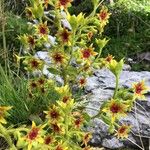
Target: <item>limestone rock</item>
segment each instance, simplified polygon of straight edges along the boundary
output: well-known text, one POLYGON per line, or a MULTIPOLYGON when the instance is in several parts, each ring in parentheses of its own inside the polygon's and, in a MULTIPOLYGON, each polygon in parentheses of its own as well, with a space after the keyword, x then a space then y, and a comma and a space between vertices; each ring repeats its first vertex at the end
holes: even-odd
MULTIPOLYGON (((89 102, 88 106, 87 107, 87 111, 91 117, 97 114, 103 102, 111 98, 113 94, 115 87, 115 79, 114 75, 108 70, 106 69, 102 69, 100 70, 96 70, 93 76, 89 78, 88 79, 87 84, 85 89, 88 94, 89 91, 92 95, 88 98, 89 102)), ((144 101, 138 100, 136 104, 136 109, 134 109, 129 113, 127 117, 121 119, 121 123, 122 122, 128 123, 132 125, 132 132, 135 134, 130 134, 130 139, 136 143, 140 145, 140 141, 138 137, 140 132, 140 137, 150 137, 150 117, 149 119, 150 113, 150 90, 149 90, 146 96, 148 100, 144 101)), ((108 133, 107 125, 99 119, 94 119, 92 123, 95 125, 89 129, 91 130, 89 131, 93 131, 93 137, 91 141, 91 144, 97 146, 102 146, 112 149, 125 147, 127 146, 123 143, 127 143, 127 141, 126 140, 122 142, 116 138, 115 138, 108 133)), ((132 83, 140 81, 144 79, 148 87, 149 86, 150 88, 150 72, 146 71, 139 72, 129 71, 123 71, 120 77, 120 87, 130 88, 132 85, 132 83)), ((133 146, 131 142, 129 143, 133 146)))

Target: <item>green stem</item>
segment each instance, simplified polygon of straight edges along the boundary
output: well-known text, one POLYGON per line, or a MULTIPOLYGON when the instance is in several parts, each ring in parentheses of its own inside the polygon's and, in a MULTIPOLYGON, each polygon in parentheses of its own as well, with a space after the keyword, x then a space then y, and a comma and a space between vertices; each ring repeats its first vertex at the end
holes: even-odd
POLYGON ((2 22, 1 20, 2 24, 1 22, 2 26, 2 33, 3 47, 4 54, 5 66, 5 71, 7 68, 7 52, 6 39, 5 30, 6 22, 5 18, 6 20, 4 12, 4 4, 3 0, 0 4, 0 12, 2 13, 1 18, 2 16, 2 22))
POLYGON ((66 112, 65 117, 65 139, 68 140, 68 114, 66 112))
POLYGON ((119 76, 115 76, 116 78, 116 85, 114 93, 113 98, 115 98, 118 90, 119 82, 119 76))
POLYGON ((11 149, 12 148, 15 150, 17 150, 12 141, 11 137, 8 133, 7 129, 4 128, 2 124, 0 124, 0 132, 4 137, 11 149))
POLYGON ((64 86, 67 85, 67 78, 64 66, 62 66, 62 75, 64 82, 64 86))
POLYGON ((102 52, 102 48, 100 48, 98 55, 94 61, 94 62, 100 57, 102 52))

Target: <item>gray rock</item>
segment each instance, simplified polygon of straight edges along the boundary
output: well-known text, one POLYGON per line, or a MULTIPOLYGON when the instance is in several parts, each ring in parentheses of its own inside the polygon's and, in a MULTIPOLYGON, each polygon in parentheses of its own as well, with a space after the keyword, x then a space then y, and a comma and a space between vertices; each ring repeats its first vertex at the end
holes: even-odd
MULTIPOLYGON (((89 78, 86 87, 86 91, 91 93, 91 95, 88 99, 89 103, 87 107, 87 111, 90 116, 94 116, 98 113, 103 102, 111 98, 113 94, 115 86, 115 79, 114 75, 108 70, 106 69, 102 69, 100 70, 96 70, 93 76, 89 78)), ((124 118, 122 118, 120 122, 123 123, 121 122, 127 123, 132 125, 132 132, 129 137, 129 139, 134 142, 127 142, 131 144, 128 145, 134 145, 133 143, 141 144, 139 138, 139 133, 141 137, 150 137, 150 117, 149 119, 150 113, 150 91, 149 89, 147 96, 146 94, 147 100, 145 101, 138 100, 136 103, 136 109, 134 109, 124 118)), ((91 125, 90 131, 93 131, 93 137, 91 141, 91 144, 97 146, 104 146, 104 147, 112 149, 126 147, 127 140, 123 141, 123 142, 114 137, 115 136, 111 137, 108 132, 108 126, 102 120, 98 119, 94 119, 92 123, 94 124, 93 128, 91 125)), ((148 87, 149 86, 150 88, 150 72, 146 71, 139 72, 129 71, 123 71, 120 77, 120 87, 131 88, 133 83, 136 82, 140 81, 144 79, 148 87)))
POLYGON ((106 138, 102 140, 102 146, 107 148, 114 149, 119 148, 123 148, 124 146, 123 142, 119 141, 116 137, 114 137, 110 139, 106 139, 106 138))

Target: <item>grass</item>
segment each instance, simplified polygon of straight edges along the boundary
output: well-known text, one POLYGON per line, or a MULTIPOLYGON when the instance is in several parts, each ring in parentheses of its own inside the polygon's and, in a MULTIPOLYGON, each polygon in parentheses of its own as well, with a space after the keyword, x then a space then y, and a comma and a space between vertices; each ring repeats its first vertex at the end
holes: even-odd
POLYGON ((38 115, 44 110, 46 110, 50 103, 51 103, 58 99, 58 94, 55 92, 53 87, 50 87, 48 92, 47 95, 40 95, 38 96, 34 99, 29 98, 28 93, 28 88, 27 83, 28 85, 28 81, 24 76, 24 78, 16 76, 15 76, 13 72, 9 71, 9 73, 5 73, 2 67, 0 65, 0 105, 12 106, 13 107, 9 114, 11 114, 8 119, 10 123, 14 124, 18 124, 29 123, 29 121, 33 119, 37 119, 38 115))

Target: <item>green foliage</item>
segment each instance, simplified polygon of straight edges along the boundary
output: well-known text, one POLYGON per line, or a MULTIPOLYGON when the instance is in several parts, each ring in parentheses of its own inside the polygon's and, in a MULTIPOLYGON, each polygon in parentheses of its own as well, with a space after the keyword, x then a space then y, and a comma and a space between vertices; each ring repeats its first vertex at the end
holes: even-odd
MULTIPOLYGON (((29 32, 27 24, 27 20, 22 18, 22 17, 15 15, 11 13, 7 13, 4 15, 8 16, 6 17, 7 21, 6 19, 7 22, 5 32, 6 32, 6 36, 7 46, 11 48, 12 47, 14 47, 16 50, 19 49, 20 45, 20 43, 17 38, 18 36, 19 35, 24 33, 28 33, 29 32)), ((2 42, 2 34, 0 31, 0 42, 2 42)))
POLYGON ((43 95, 40 94, 33 99, 33 96, 32 99, 31 99, 28 94, 28 83, 25 77, 19 78, 21 77, 17 76, 10 71, 8 72, 10 73, 6 74, 1 66, 0 67, 0 77, 1 75, 0 82, 0 105, 11 106, 13 106, 13 108, 10 113, 9 119, 10 123, 14 124, 18 124, 27 123, 30 121, 30 116, 35 115, 39 116, 41 112, 45 109, 46 109, 50 102, 51 103, 55 103, 55 99, 56 101, 59 97, 59 96, 52 86, 49 87, 49 90, 46 95, 42 94, 43 95))
MULTIPOLYGON (((150 48, 149 38, 150 40, 150 1, 148 0, 117 0, 111 5, 108 4, 110 3, 103 2, 106 3, 111 11, 111 16, 109 20, 109 24, 107 26, 105 31, 105 35, 106 35, 111 39, 102 54, 103 56, 107 56, 108 53, 114 55, 116 59, 120 60, 123 57, 128 57, 135 58, 138 53, 150 51, 149 46, 150 48)), ((75 5, 71 10, 72 13, 77 13, 83 10, 88 14, 92 9, 91 0, 83 0, 82 2, 75 5), (87 6, 89 7, 85 7, 85 3, 87 6)), ((132 68, 134 70, 145 70, 148 68, 142 66, 147 65, 143 62, 142 61, 143 65, 140 65, 139 63, 135 66, 134 64, 132 68)))

